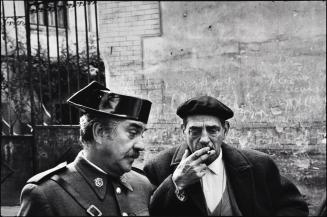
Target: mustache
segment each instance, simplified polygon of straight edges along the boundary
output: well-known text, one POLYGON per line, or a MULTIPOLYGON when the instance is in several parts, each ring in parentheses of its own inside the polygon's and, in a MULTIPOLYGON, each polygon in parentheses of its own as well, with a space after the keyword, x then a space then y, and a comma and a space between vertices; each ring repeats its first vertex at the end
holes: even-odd
POLYGON ((138 151, 134 151, 131 153, 126 155, 126 157, 132 158, 136 158, 135 159, 139 157, 140 156, 140 152, 138 151))

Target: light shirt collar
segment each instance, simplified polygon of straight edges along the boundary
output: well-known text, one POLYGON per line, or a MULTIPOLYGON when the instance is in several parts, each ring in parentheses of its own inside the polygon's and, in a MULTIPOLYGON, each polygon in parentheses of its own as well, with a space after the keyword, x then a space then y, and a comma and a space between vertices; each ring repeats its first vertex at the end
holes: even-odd
POLYGON ((84 152, 82 152, 81 157, 86 160, 89 164, 97 170, 101 172, 102 173, 107 174, 105 175, 109 174, 107 173, 99 167, 90 161, 86 158, 84 152))
POLYGON ((220 153, 217 159, 213 161, 209 166, 208 164, 208 168, 210 169, 210 171, 217 175, 222 173, 223 167, 222 155, 223 155, 222 151, 220 149, 220 153))
POLYGON ((202 183, 202 187, 206 202, 209 213, 209 215, 214 215, 215 213, 214 212, 222 198, 226 187, 226 177, 223 160, 222 159, 222 151, 220 151, 218 158, 209 165, 208 164, 208 169, 205 175, 201 178, 202 183))

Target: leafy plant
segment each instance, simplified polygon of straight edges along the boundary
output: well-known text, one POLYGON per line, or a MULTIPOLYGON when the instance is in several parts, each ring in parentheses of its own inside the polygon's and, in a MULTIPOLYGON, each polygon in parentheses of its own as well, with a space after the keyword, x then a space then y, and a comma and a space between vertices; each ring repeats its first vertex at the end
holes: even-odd
MULTIPOLYGON (((60 114, 67 113, 66 99, 73 93, 93 80, 97 80, 101 83, 105 82, 104 68, 104 64, 101 58, 97 55, 95 39, 89 40, 89 61, 87 61, 87 52, 82 47, 77 56, 71 46, 69 52, 69 59, 65 46, 60 53, 59 58, 48 58, 47 51, 43 45, 41 49, 33 48, 32 55, 28 57, 27 52, 26 43, 19 42, 17 46, 6 55, 5 58, 1 58, 1 88, 2 94, 7 100, 10 109, 15 116, 11 121, 10 125, 15 125, 16 121, 27 124, 31 123, 31 101, 30 92, 31 86, 34 95, 33 102, 34 100, 35 117, 34 115, 35 124, 43 124, 45 121, 48 124, 61 124, 70 122, 60 114), (29 72, 28 59, 31 63, 31 68, 29 72), (48 112, 52 118, 47 117, 48 112), (64 110, 60 111, 64 106, 64 110)), ((15 44, 14 38, 7 35, 8 44, 15 44)), ((71 114, 74 117, 72 125, 77 123, 76 112, 71 114)))

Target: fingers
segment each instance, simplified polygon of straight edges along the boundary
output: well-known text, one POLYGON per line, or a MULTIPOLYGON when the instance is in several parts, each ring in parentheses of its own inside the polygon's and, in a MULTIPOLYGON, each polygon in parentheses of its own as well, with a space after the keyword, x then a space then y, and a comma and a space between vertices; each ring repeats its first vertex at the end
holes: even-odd
POLYGON ((199 164, 203 162, 208 158, 215 153, 215 150, 211 150, 202 155, 200 157, 193 161, 194 166, 195 165, 199 164))
POLYGON ((188 157, 189 153, 188 149, 186 149, 182 157, 182 160, 186 159, 188 157))
POLYGON ((198 177, 201 178, 206 174, 206 170, 203 171, 198 174, 198 177))
POLYGON ((196 174, 200 179, 202 177, 206 174, 207 166, 206 164, 200 164, 200 166, 199 164, 195 170, 197 171, 196 174))
POLYGON ((205 147, 203 148, 202 148, 196 151, 192 154, 191 153, 190 158, 191 160, 195 160, 197 159, 204 154, 206 154, 210 149, 209 147, 205 147))
POLYGON ((199 170, 202 171, 206 171, 207 167, 207 165, 203 163, 199 165, 199 170))

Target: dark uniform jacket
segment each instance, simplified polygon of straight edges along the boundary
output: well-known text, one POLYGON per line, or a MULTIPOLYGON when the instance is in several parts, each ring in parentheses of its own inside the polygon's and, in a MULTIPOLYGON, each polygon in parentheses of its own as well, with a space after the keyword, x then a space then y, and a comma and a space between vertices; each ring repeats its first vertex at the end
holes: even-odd
POLYGON ((21 205, 18 216, 78 216, 97 215, 101 213, 103 216, 132 215, 149 215, 148 206, 153 187, 147 178, 142 174, 133 170, 124 174, 119 178, 114 178, 98 170, 84 159, 80 153, 73 162, 67 165, 63 164, 58 165, 57 167, 41 173, 29 179, 22 191, 21 198, 21 205), (63 189, 62 186, 68 187, 70 189, 63 189))
MULTIPOLYGON (((308 207, 302 196, 294 184, 293 184, 284 177, 280 175, 278 168, 270 157, 263 153, 253 150, 240 150, 225 144, 222 144, 223 159, 229 183, 234 195, 238 208, 242 215, 247 216, 269 216, 280 215, 285 216, 289 215, 304 216, 308 216, 308 207)), ((151 199, 150 206, 150 215, 178 215, 182 216, 199 215, 207 215, 205 199, 201 187, 200 181, 192 185, 185 189, 187 199, 183 202, 177 199, 175 192, 175 188, 171 178, 172 174, 181 160, 187 145, 182 145, 164 151, 160 153, 154 158, 145 163, 144 171, 149 179, 154 185, 158 186, 151 199)))

